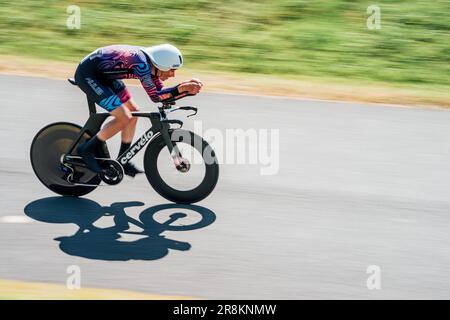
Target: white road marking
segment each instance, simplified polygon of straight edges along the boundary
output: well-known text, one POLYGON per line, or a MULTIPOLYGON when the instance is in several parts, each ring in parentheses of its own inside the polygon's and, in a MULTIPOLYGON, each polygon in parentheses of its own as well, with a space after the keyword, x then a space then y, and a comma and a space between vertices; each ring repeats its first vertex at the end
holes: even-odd
POLYGON ((24 216, 2 216, 4 217, 0 217, 0 223, 29 223, 33 221, 33 220, 28 217, 24 216))

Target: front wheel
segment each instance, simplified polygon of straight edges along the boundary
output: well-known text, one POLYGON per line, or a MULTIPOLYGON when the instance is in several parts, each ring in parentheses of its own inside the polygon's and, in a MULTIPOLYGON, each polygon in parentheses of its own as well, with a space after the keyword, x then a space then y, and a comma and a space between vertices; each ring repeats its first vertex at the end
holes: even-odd
POLYGON ((209 144, 199 136, 190 131, 182 130, 169 130, 169 135, 173 144, 176 145, 183 159, 181 165, 176 166, 161 134, 152 140, 145 153, 144 160, 145 173, 149 182, 156 191, 163 197, 173 202, 186 204, 200 201, 208 196, 214 189, 219 177, 219 167, 217 159, 213 150, 209 144))

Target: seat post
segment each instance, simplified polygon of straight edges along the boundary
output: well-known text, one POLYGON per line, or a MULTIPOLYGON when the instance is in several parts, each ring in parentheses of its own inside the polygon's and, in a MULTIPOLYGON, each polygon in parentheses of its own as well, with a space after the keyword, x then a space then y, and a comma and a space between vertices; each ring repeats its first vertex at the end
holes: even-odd
POLYGON ((92 114, 96 114, 96 109, 95 102, 87 97, 87 100, 89 109, 89 113, 92 114))

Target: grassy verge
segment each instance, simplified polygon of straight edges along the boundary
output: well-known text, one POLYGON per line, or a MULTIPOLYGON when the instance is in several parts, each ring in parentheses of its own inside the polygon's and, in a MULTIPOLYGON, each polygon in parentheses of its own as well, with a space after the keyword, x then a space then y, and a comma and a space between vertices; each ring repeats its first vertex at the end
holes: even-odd
MULTIPOLYGON (((155 1, 141 0, 99 1, 81 0, 75 1, 81 11, 81 29, 68 30, 66 23, 68 16, 67 9, 74 1, 42 1, 21 0, 3 3, 0 7, 0 56, 28 57, 60 66, 59 62, 74 64, 88 53, 101 46, 116 43, 126 43, 146 46, 163 42, 172 42, 182 48, 187 67, 209 79, 210 88, 273 95, 286 94, 293 96, 328 99, 339 99, 391 103, 448 106, 450 87, 450 3, 446 0, 427 1, 419 0, 376 1, 381 13, 381 29, 367 29, 368 8, 372 1, 330 0, 265 0, 251 1, 187 0, 155 1)), ((1 67, 9 70, 12 61, 3 59, 1 67)), ((22 72, 23 66, 19 65, 16 71, 22 72)))
MULTIPOLYGON (((445 86, 429 85, 414 85, 396 84, 396 85, 366 81, 357 82, 350 79, 321 79, 293 77, 276 78, 257 74, 251 74, 215 72, 185 68, 178 72, 176 80, 187 79, 193 76, 200 78, 205 83, 204 92, 218 92, 248 94, 297 98, 333 100, 404 105, 426 107, 450 107, 450 91, 445 86)), ((77 64, 73 63, 15 56, 0 56, 0 73, 17 75, 47 77, 59 79, 65 79, 72 76, 77 64)), ((137 80, 126 80, 128 85, 140 85, 137 80)))
POLYGON ((139 300, 158 300, 193 299, 188 297, 173 296, 153 295, 136 292, 121 290, 100 289, 92 288, 83 288, 76 290, 69 290, 64 286, 52 284, 44 283, 25 282, 8 280, 0 280, 0 300, 67 300, 77 300, 81 299, 86 300, 124 300, 128 299, 139 300))

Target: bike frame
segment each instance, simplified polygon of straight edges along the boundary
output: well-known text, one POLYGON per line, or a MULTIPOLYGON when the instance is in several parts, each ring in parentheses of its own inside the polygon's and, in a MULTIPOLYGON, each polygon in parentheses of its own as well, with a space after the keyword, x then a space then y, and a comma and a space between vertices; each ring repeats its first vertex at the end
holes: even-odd
MULTIPOLYGON (((162 135, 171 155, 174 157, 180 155, 178 148, 172 142, 169 135, 170 124, 177 124, 182 126, 183 122, 179 120, 168 120, 165 113, 164 108, 168 106, 163 104, 163 107, 159 107, 159 112, 132 112, 133 117, 141 117, 148 118, 151 123, 151 127, 133 144, 122 154, 118 156, 116 160, 122 165, 124 165, 130 161, 140 150, 159 133, 162 135)), ((100 131, 102 125, 110 115, 109 113, 97 113, 96 111, 95 102, 88 98, 88 102, 90 117, 81 129, 76 139, 69 148, 65 156, 71 156, 75 148, 85 133, 94 136, 100 131)))

